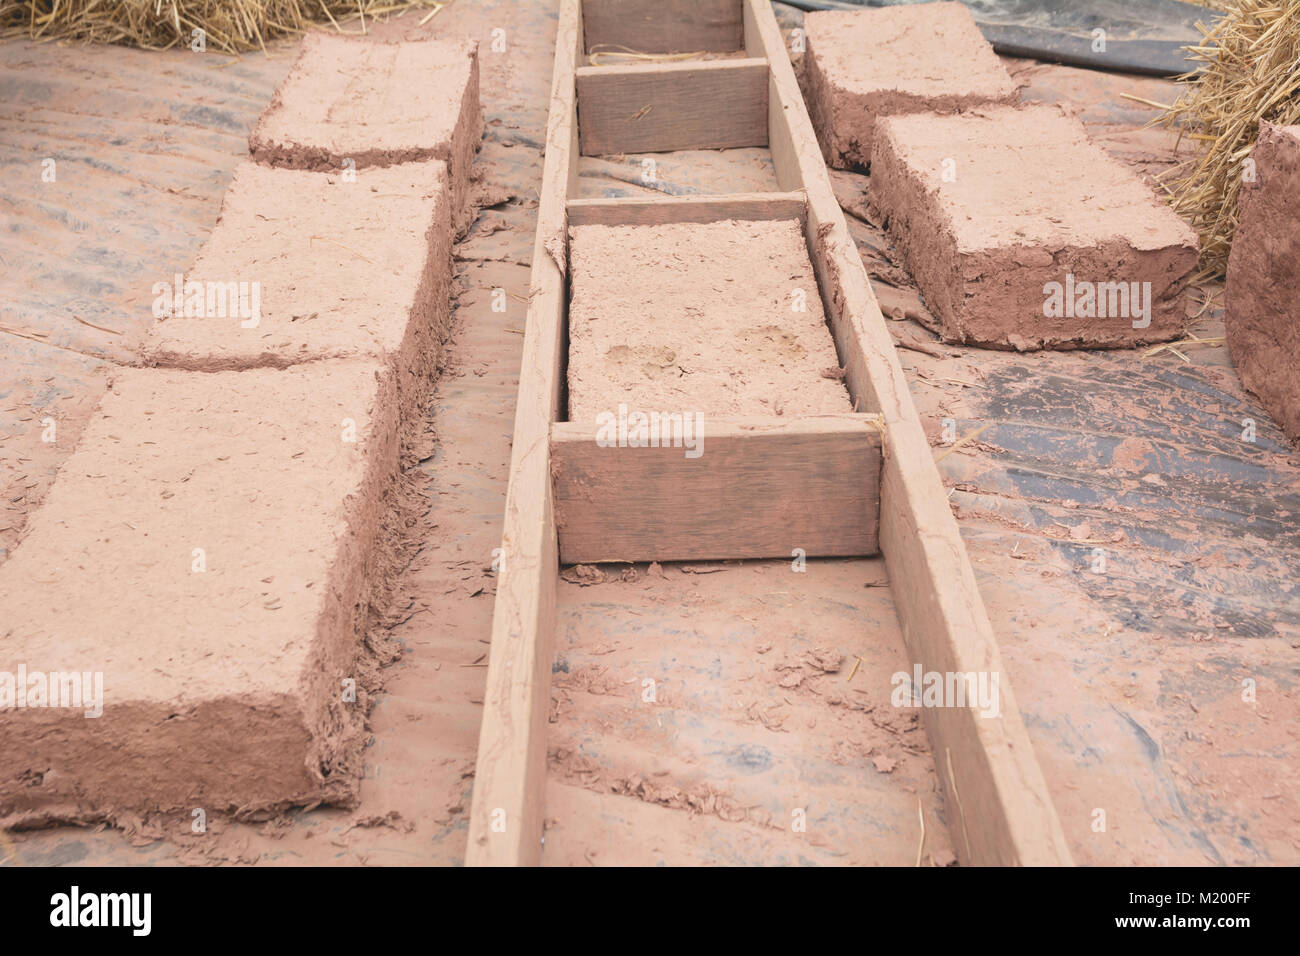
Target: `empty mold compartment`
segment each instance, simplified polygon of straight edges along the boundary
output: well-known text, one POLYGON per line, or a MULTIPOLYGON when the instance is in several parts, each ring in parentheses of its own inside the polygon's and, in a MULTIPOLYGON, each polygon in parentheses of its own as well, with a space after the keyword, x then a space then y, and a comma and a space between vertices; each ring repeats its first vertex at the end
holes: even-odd
POLYGON ((622 0, 597 0, 583 4, 583 58, 575 74, 580 154, 580 185, 585 195, 613 196, 691 193, 691 182, 677 180, 675 159, 654 155, 682 151, 706 151, 710 166, 724 166, 736 192, 764 192, 778 190, 768 139, 769 71, 766 56, 746 49, 743 4, 738 0, 664 3, 652 8, 622 0), (598 181, 603 174, 613 181, 601 187, 598 181))
POLYGON ((648 5, 642 0, 583 0, 581 7, 584 53, 588 56, 605 52, 625 52, 664 55, 737 53, 745 50, 745 26, 742 0, 668 0, 648 5))

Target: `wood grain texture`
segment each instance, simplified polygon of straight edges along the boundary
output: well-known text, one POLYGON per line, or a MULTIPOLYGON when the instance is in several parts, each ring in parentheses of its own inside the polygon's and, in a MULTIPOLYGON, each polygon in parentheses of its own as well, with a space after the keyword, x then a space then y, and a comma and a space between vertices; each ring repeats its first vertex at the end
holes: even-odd
POLYGON ((744 0, 747 53, 768 58, 772 64, 769 100, 770 146, 781 190, 805 189, 809 200, 806 229, 812 260, 855 408, 882 414, 885 428, 880 535, 900 621, 911 658, 929 672, 997 672, 1000 683, 1000 716, 984 718, 971 708, 924 708, 937 769, 956 817, 953 822, 954 844, 962 863, 978 865, 1071 865, 1068 846, 1003 668, 997 643, 889 334, 827 175, 822 156, 768 0, 744 0))
POLYGON ((704 223, 730 219, 752 221, 782 219, 803 220, 806 202, 803 192, 779 192, 775 193, 747 193, 669 197, 625 197, 605 199, 578 199, 568 201, 569 226, 593 225, 656 225, 672 223, 704 223))
POLYGON ((694 149, 736 148, 767 145, 768 132, 768 65, 763 59, 745 58, 698 62, 641 64, 581 68, 577 72, 578 106, 581 152, 587 156, 694 149))
POLYGON ((549 435, 560 408, 566 300, 565 283, 566 199, 576 173, 576 122, 574 74, 582 46, 580 0, 561 0, 543 178, 530 281, 530 296, 519 384, 500 561, 465 864, 485 866, 537 865, 541 859, 547 723, 554 634, 558 555, 551 493, 549 435))
POLYGON ((701 560, 743 558, 791 558, 797 548, 808 557, 871 555, 878 551, 879 480, 881 469, 879 421, 875 416, 845 415, 791 419, 702 419, 696 457, 688 457, 686 447, 637 448, 600 446, 595 425, 562 422, 551 429, 556 519, 561 563, 701 560))
POLYGON ((584 0, 582 14, 587 53, 616 48, 646 53, 730 52, 742 49, 742 6, 740 0, 660 0, 651 4, 643 0, 584 0))

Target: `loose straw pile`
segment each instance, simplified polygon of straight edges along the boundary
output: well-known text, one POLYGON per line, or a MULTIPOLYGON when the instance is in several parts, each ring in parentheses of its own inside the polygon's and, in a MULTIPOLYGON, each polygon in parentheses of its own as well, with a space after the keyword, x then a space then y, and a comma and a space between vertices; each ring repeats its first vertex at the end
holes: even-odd
POLYGON ((340 32, 365 33, 367 20, 417 7, 430 9, 429 17, 447 4, 430 0, 0 0, 0 38, 21 37, 42 40, 79 40, 160 49, 191 45, 195 29, 203 30, 207 48, 232 54, 265 48, 267 40, 305 32, 313 23, 330 23, 340 32), (341 25, 360 19, 359 29, 344 32, 341 25))
POLYGON ((1226 14, 1210 28, 1202 27, 1203 41, 1188 50, 1202 66, 1181 78, 1190 86, 1156 122, 1179 129, 1179 140, 1186 136, 1201 145, 1195 160, 1165 175, 1173 177, 1166 185, 1173 207, 1190 220, 1201 236, 1201 278, 1223 277, 1236 227, 1237 197, 1248 167, 1245 163, 1257 139, 1261 119, 1284 125, 1300 123, 1300 0, 1218 0, 1226 14))

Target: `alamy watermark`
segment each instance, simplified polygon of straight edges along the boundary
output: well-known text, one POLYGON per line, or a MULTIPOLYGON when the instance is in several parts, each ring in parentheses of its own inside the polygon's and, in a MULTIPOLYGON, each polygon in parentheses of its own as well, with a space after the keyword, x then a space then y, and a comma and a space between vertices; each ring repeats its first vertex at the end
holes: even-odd
POLYGON ((1044 316, 1050 318, 1126 318, 1132 320, 1132 328, 1145 329, 1151 325, 1152 294, 1150 282, 1095 282, 1077 279, 1073 273, 1067 273, 1064 283, 1052 281, 1044 284, 1043 293, 1046 297, 1043 307, 1044 316))
POLYGON ((148 892, 97 893, 84 891, 77 885, 72 885, 67 893, 55 893, 50 899, 51 910, 49 920, 51 926, 57 928, 128 928, 135 937, 150 936, 151 929, 152 894, 148 892))
POLYGON ((924 671, 918 662, 910 673, 899 671, 891 676, 891 704, 895 707, 924 707, 928 708, 947 707, 968 707, 978 710, 981 717, 997 717, 1000 713, 999 674, 991 671, 953 672, 924 671))
POLYGON ((155 319, 174 317, 199 318, 239 318, 241 327, 247 329, 257 328, 260 323, 261 288, 259 281, 211 281, 185 280, 182 274, 176 273, 172 283, 160 281, 153 284, 152 291, 154 298, 152 309, 155 319))
POLYGON ((620 403, 617 413, 605 411, 596 415, 597 435, 596 440, 598 447, 637 448, 682 448, 687 459, 700 458, 703 453, 704 434, 703 415, 698 412, 652 412, 629 411, 626 404, 620 403))
POLYGON ((65 708, 82 710, 86 718, 97 718, 103 715, 103 672, 53 671, 28 671, 26 664, 20 664, 16 673, 0 670, 0 710, 19 708, 65 708))

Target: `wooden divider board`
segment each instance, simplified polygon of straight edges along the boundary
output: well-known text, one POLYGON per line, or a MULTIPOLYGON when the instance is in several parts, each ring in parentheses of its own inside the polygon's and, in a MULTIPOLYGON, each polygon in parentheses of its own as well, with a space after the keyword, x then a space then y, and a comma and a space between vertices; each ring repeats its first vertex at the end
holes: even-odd
POLYGON ((555 621, 558 551, 552 505, 550 430, 560 413, 566 307, 566 201, 570 189, 576 189, 578 147, 574 75, 583 46, 580 0, 561 0, 543 176, 530 278, 530 301, 527 313, 490 649, 466 853, 466 865, 535 865, 540 863, 547 726, 555 621))
MULTIPOLYGON (((963 864, 1069 865, 1069 849, 1002 667, 996 640, 882 315, 838 204, 768 0, 742 0, 745 48, 750 58, 767 60, 766 135, 781 190, 806 194, 805 236, 850 393, 858 411, 879 414, 884 434, 879 536, 909 654, 927 670, 946 672, 994 671, 1000 675, 1000 716, 982 719, 972 708, 927 708, 924 715, 937 770, 955 814, 954 845, 963 864)), ((469 865, 531 865, 540 862, 550 674, 553 652, 558 554, 552 481, 552 426, 559 418, 565 342, 567 199, 576 186, 578 146, 577 71, 584 50, 581 0, 560 0, 560 16, 543 179, 505 519, 505 528, 466 858, 469 865)), ((576 201, 575 215, 627 216, 633 205, 576 201)), ((648 11, 645 16, 682 14, 681 3, 619 0, 618 6, 648 11)), ((585 0, 607 13, 615 0, 585 0)), ((672 213, 637 211, 650 222, 672 213)))
POLYGON ((711 61, 621 65, 579 68, 576 75, 581 152, 587 156, 692 149, 734 148, 767 145, 768 128, 768 65, 763 59, 749 58, 711 61))
POLYGON ((722 196, 626 197, 603 199, 570 199, 567 204, 569 226, 596 225, 618 226, 635 225, 658 225, 668 223, 704 223, 727 219, 745 220, 798 219, 801 223, 805 220, 806 198, 802 191, 794 192, 740 193, 722 196))
POLYGON ((645 53, 682 53, 696 51, 732 52, 743 48, 743 18, 740 0, 660 0, 651 4, 643 0, 585 0, 582 13, 586 52, 622 49, 645 53))
POLYGON ((706 419, 681 447, 635 448, 601 445, 594 425, 561 422, 551 428, 555 513, 562 564, 792 557, 797 546, 805 557, 861 556, 877 553, 881 459, 879 419, 875 416, 843 414, 791 419, 706 419), (701 454, 689 457, 690 446, 701 454))

